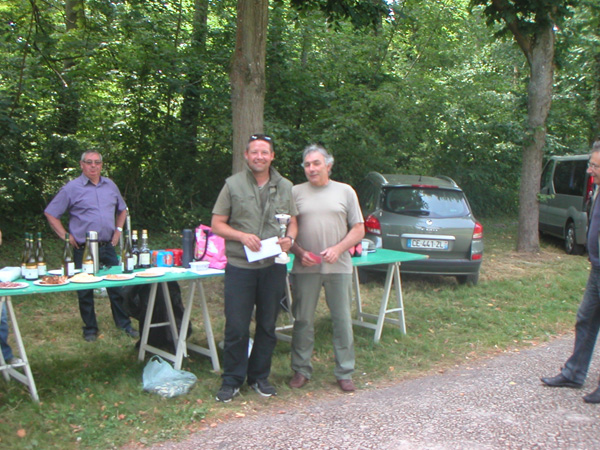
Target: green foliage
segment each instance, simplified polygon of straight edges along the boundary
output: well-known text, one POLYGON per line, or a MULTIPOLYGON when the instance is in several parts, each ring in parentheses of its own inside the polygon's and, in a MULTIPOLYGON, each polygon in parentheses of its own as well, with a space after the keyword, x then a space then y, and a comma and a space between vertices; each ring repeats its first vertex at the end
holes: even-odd
POLYGON ((580 0, 507 0, 500 2, 495 2, 491 0, 471 0, 471 5, 475 6, 478 5, 485 7, 484 12, 487 17, 488 24, 496 23, 503 24, 502 33, 512 33, 508 30, 507 23, 516 22, 523 33, 529 35, 534 34, 536 29, 554 24, 561 24, 564 19, 572 13, 572 7, 578 4, 580 0))
MULTIPOLYGON (((104 153, 106 175, 115 180, 129 205, 135 228, 175 231, 207 221, 220 188, 231 171, 231 119, 229 67, 235 39, 235 0, 209 1, 205 34, 193 26, 196 2, 85 1, 85 20, 66 32, 63 3, 7 0, 0 7, 0 213, 7 239, 26 228, 44 228, 43 208, 64 183, 77 175, 80 152, 93 147, 104 153)), ((478 216, 516 208, 521 147, 526 111, 523 59, 510 43, 496 41, 490 36, 480 9, 468 12, 469 1, 298 1, 271 4, 266 73, 265 130, 276 138, 276 167, 296 183, 306 180, 299 165, 302 148, 313 142, 322 142, 337 158, 332 177, 355 185, 369 171, 451 175, 466 191, 478 216)), ((584 151, 597 130, 595 72, 590 55, 597 51, 597 14, 593 3, 583 2, 572 17, 566 17, 558 33, 557 56, 558 65, 554 107, 548 120, 548 154, 584 151)), ((536 2, 564 6, 570 2, 536 2)), ((527 2, 508 2, 522 8, 527 2)))

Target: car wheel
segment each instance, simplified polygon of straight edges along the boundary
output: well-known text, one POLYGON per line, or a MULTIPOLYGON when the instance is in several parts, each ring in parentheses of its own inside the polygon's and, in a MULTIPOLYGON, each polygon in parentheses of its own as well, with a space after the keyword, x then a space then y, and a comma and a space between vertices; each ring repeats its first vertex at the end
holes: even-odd
POLYGON ((571 221, 567 226, 565 233, 565 250, 567 254, 574 255, 581 255, 584 253, 585 247, 582 245, 576 243, 575 225, 571 221))
POLYGON ((479 272, 477 272, 477 273, 469 275, 462 275, 456 276, 457 280, 460 285, 476 285, 478 282, 479 276, 479 272))

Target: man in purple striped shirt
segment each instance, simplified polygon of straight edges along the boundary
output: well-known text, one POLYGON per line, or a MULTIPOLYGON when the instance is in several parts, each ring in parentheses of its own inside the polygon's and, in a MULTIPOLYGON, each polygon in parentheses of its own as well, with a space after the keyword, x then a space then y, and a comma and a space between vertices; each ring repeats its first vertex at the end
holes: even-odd
MULTIPOLYGON (((65 212, 69 212, 69 239, 74 251, 75 268, 81 268, 87 231, 94 231, 98 232, 99 250, 99 258, 101 263, 108 266, 118 265, 118 260, 114 247, 118 243, 127 214, 126 205, 117 186, 112 180, 101 176, 102 164, 102 155, 94 150, 83 152, 80 163, 82 174, 62 187, 45 209, 45 215, 51 227, 60 238, 64 239, 66 231, 60 219, 65 212)), ((80 314, 84 323, 83 334, 85 340, 91 342, 97 340, 98 328, 94 306, 94 290, 78 290, 80 314)), ((122 288, 107 288, 112 312, 116 326, 135 339, 140 334, 133 328, 130 320, 123 308, 122 288)))

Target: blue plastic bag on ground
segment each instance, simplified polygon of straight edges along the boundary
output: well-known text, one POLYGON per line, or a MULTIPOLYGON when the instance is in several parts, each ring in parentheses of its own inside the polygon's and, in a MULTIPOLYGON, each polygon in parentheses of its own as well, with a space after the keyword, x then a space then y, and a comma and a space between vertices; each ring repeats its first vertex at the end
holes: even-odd
POLYGON ((188 393, 197 381, 197 377, 193 373, 181 370, 176 370, 167 362, 160 357, 155 355, 149 360, 144 369, 143 374, 143 390, 154 393, 166 398, 170 398, 188 393))

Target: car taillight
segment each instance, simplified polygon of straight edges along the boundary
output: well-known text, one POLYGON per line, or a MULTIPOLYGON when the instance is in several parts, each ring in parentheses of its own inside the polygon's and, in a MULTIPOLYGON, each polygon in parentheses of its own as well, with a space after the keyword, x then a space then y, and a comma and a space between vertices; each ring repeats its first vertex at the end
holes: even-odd
POLYGON ((365 221, 364 225, 365 227, 366 232, 373 233, 371 234, 381 235, 381 227, 380 223, 378 219, 372 215, 369 215, 365 221))
POLYGON ((472 241, 471 248, 471 260, 481 260, 483 253, 483 226, 478 222, 476 222, 473 231, 472 241))
POLYGON ((478 239, 482 239, 483 237, 483 226, 478 222, 476 222, 474 228, 473 232, 473 236, 472 238, 473 240, 478 239))

